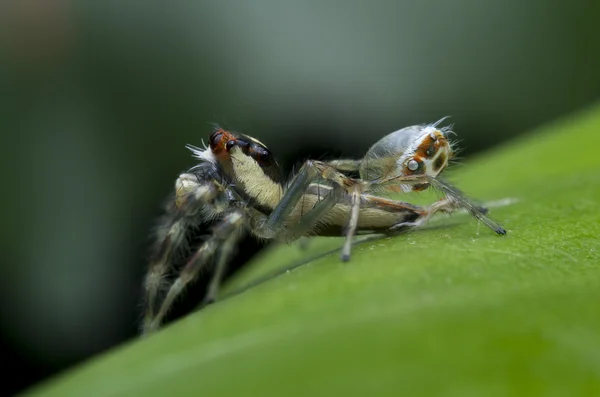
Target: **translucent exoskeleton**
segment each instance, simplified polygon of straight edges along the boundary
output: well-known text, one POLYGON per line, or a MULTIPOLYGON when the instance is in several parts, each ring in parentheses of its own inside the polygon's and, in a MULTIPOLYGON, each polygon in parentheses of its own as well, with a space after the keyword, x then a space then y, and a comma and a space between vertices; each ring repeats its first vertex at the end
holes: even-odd
POLYGON ((248 232, 256 238, 288 242, 310 235, 345 235, 341 255, 342 261, 350 260, 352 240, 356 233, 388 233, 422 225, 436 213, 464 209, 499 235, 507 232, 485 214, 486 210, 473 204, 457 188, 437 177, 447 166, 454 153, 450 137, 451 127, 438 127, 441 121, 433 124, 410 126, 389 134, 374 144, 361 160, 339 160, 327 162, 307 160, 291 178, 283 180, 278 163, 265 145, 251 137, 217 128, 209 138, 209 145, 204 148, 188 146, 199 163, 177 178, 173 197, 168 206, 164 220, 157 232, 156 241, 145 282, 145 314, 143 332, 148 333, 158 328, 174 301, 203 269, 215 267, 204 302, 209 303, 216 299, 223 274, 241 236, 248 232), (381 194, 421 191, 430 187, 440 191, 444 197, 427 208, 387 198, 381 194), (196 246, 190 245, 190 233, 196 225, 209 221, 214 223, 212 235, 196 246), (168 279, 177 258, 185 258, 174 280, 168 279), (359 177, 351 177, 349 173, 358 173, 359 177))

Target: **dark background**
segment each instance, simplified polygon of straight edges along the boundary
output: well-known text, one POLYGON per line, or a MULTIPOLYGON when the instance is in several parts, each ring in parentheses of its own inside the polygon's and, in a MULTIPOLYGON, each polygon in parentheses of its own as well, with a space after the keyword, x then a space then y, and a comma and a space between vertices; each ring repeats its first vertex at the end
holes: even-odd
MULTIPOLYGON (((184 144, 199 144, 211 133, 210 121, 254 136, 268 145, 287 168, 306 157, 359 156, 380 137, 404 126, 451 116, 467 157, 513 137, 533 127, 587 105, 600 98, 600 44, 598 26, 600 3, 594 0, 398 1, 320 1, 282 2, 276 0, 209 2, 6 0, 0 3, 0 101, 1 161, 0 316, 1 356, 11 367, 4 372, 3 391, 10 393, 136 335, 140 311, 141 284, 151 229, 178 173, 194 163, 184 144)), ((238 265, 256 250, 255 244, 245 242, 238 265)))

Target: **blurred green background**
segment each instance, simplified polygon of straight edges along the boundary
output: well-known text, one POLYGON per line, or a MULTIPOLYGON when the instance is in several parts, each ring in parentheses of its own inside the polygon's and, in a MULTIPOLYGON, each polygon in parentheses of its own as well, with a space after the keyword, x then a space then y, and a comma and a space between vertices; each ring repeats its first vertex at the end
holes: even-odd
POLYGON ((600 42, 597 31, 600 3, 592 0, 478 1, 311 1, 145 2, 38 0, 0 2, 0 130, 2 134, 2 233, 0 241, 0 331, 4 359, 11 361, 14 372, 29 375, 29 380, 11 379, 4 387, 13 391, 135 335, 140 312, 140 286, 151 229, 177 174, 194 163, 184 144, 199 144, 211 133, 211 122, 258 137, 273 150, 287 169, 307 157, 360 156, 375 140, 401 127, 451 116, 466 157, 600 99, 600 42))

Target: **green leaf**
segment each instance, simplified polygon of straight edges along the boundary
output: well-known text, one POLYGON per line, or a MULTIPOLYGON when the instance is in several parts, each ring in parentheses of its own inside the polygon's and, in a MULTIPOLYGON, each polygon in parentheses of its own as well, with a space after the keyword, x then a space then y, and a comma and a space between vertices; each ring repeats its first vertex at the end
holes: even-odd
POLYGON ((498 236, 465 214, 439 217, 427 227, 404 235, 369 240, 355 245, 351 262, 342 263, 339 258, 340 238, 314 238, 304 251, 296 245, 273 247, 228 285, 229 292, 241 291, 146 338, 132 342, 96 358, 30 391, 30 395, 57 396, 245 396, 387 395, 391 396, 600 395, 600 154, 600 107, 540 129, 452 170, 448 178, 469 195, 484 201, 516 199, 512 204, 493 207, 490 214, 508 230, 508 236, 498 236), (243 285, 262 278, 263 282, 244 290, 243 285))

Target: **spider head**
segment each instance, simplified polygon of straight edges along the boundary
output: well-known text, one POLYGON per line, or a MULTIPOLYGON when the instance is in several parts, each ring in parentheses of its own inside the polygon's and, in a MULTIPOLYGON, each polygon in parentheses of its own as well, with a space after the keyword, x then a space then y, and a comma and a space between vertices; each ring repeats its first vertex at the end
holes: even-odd
MULTIPOLYGON (((362 162, 360 173, 362 178, 368 180, 374 180, 413 175, 425 175, 436 177, 446 168, 453 153, 448 134, 452 134, 451 127, 437 127, 444 119, 428 125, 415 125, 403 128, 385 136, 373 145, 366 154, 362 162)), ((398 186, 398 191, 421 191, 428 187, 427 183, 413 185, 403 184, 398 186)))
POLYGON ((281 174, 280 167, 269 149, 262 143, 256 139, 246 135, 234 133, 218 127, 209 138, 210 150, 225 173, 246 195, 263 205, 273 208, 279 200, 281 195, 281 174))
POLYGON ((209 137, 210 149, 221 165, 226 165, 225 169, 233 172, 232 178, 238 173, 245 171, 255 174, 256 178, 260 179, 262 174, 276 182, 280 182, 280 171, 279 166, 270 150, 262 143, 256 139, 246 135, 236 134, 219 128, 209 137))

